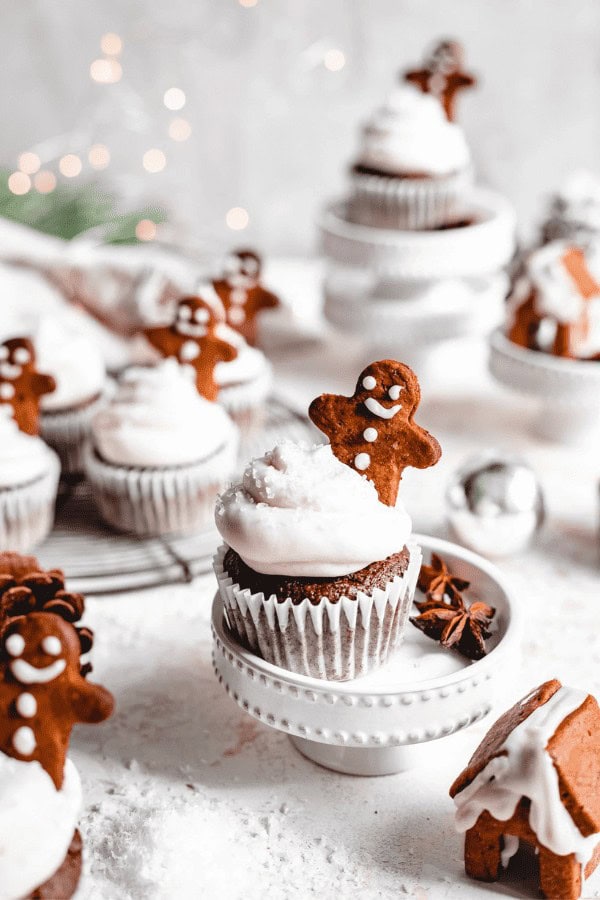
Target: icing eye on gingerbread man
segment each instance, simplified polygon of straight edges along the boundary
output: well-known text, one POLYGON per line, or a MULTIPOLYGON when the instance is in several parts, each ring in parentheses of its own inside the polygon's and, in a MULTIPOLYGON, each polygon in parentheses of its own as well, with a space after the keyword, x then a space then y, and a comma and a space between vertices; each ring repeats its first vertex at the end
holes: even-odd
POLYGON ((370 365, 360 374, 353 397, 326 394, 314 399, 309 408, 310 418, 321 431, 328 436, 333 454, 348 466, 363 474, 374 483, 381 501, 391 506, 395 505, 402 473, 407 466, 425 468, 435 464, 441 456, 441 450, 436 439, 412 420, 420 401, 420 388, 414 372, 406 365, 393 360, 383 360, 370 365))
POLYGON ((37 372, 34 348, 32 342, 26 338, 13 338, 0 345, 0 402, 9 405, 19 428, 29 434, 39 434, 39 408, 41 396, 54 390, 56 386, 54 377, 37 372))
POLYGON ((85 680, 80 671, 80 639, 74 626, 55 614, 39 612, 15 619, 7 627, 0 649, 0 752, 18 759, 39 762, 53 780, 58 791, 62 785, 66 756, 71 729, 76 722, 101 722, 111 714, 114 702, 108 691, 85 680))
POLYGON ((404 80, 415 85, 425 93, 431 93, 440 100, 449 121, 454 121, 456 96, 459 91, 476 85, 476 78, 463 70, 464 60, 464 52, 462 47, 458 42, 450 40, 442 40, 430 53, 421 69, 408 71, 404 75, 404 80))
POLYGON ((202 296, 185 297, 179 301, 173 323, 169 326, 149 328, 144 332, 150 343, 165 357, 175 357, 179 363, 190 366, 194 369, 196 386, 199 393, 207 399, 213 401, 217 399, 219 387, 214 377, 214 370, 218 362, 229 362, 236 358, 238 350, 217 333, 218 326, 224 322, 224 313, 222 305, 212 286, 208 285, 202 288, 202 296))

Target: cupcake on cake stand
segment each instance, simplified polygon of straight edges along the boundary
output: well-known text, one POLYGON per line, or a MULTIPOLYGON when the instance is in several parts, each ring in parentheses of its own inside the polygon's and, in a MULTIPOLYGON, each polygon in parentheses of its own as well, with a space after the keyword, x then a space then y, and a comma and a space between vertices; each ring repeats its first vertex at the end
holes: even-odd
POLYGON ((524 262, 523 273, 516 281, 509 303, 508 328, 496 330, 491 337, 490 368, 493 375, 506 386, 539 400, 540 409, 535 428, 545 438, 568 444, 600 439, 600 239, 591 238, 578 244, 570 240, 555 240, 532 252, 524 262))
POLYGON ((301 753, 324 766, 351 774, 378 775, 394 773, 426 759, 425 746, 439 754, 440 741, 488 714, 505 685, 518 644, 518 612, 497 570, 483 559, 448 542, 410 533, 413 525, 397 494, 402 473, 407 466, 423 469, 435 464, 442 453, 437 440, 414 421, 420 397, 418 381, 409 366, 389 359, 373 363, 360 373, 353 396, 323 394, 311 403, 308 414, 331 443, 310 447, 285 441, 248 465, 240 482, 227 490, 217 501, 216 522, 224 542, 213 561, 219 589, 213 605, 213 662, 216 675, 237 704, 263 723, 288 734, 301 753))
POLYGON ((324 290, 326 318, 344 334, 359 337, 375 353, 389 352, 388 347, 413 363, 422 363, 441 340, 487 332, 499 320, 508 284, 503 270, 514 252, 515 216, 509 204, 493 192, 473 188, 473 171, 469 148, 461 129, 454 121, 455 92, 475 82, 463 69, 462 49, 455 42, 441 42, 421 69, 408 73, 363 129, 360 155, 350 172, 351 186, 348 198, 328 205, 319 223, 327 266, 324 290))

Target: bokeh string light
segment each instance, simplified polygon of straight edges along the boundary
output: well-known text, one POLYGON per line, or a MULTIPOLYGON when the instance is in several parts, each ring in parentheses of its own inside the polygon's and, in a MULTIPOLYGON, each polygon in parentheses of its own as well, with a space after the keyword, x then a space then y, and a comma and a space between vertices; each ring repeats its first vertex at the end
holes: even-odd
POLYGON ((118 56, 122 52, 123 44, 122 38, 117 34, 113 32, 108 32, 101 37, 100 45, 102 52, 109 56, 118 56))
POLYGON ((192 131, 190 123, 186 119, 179 117, 175 118, 169 123, 168 132, 170 138, 175 141, 180 142, 187 140, 190 136, 192 131))
POLYGON ((49 194, 56 188, 57 180, 55 174, 48 170, 40 170, 34 177, 34 186, 38 193, 45 194, 49 194))
POLYGON ((119 82, 122 76, 122 67, 118 60, 111 58, 98 58, 91 63, 90 68, 90 76, 93 81, 99 84, 113 84, 119 82))
POLYGON ((135 228, 135 233, 138 240, 146 242, 151 241, 156 237, 157 229, 156 223, 149 219, 142 219, 137 224, 135 228))
POLYGON ((33 175, 38 171, 41 165, 40 157, 35 153, 27 151, 20 154, 18 160, 18 166, 20 171, 28 175, 33 175))
POLYGON ((95 144, 88 150, 88 161, 93 168, 97 170, 104 170, 109 164, 111 158, 109 148, 102 144, 95 144))
POLYGON ((233 207, 226 212, 225 220, 228 227, 232 230, 238 231, 239 230, 243 230, 249 225, 249 215, 246 209, 239 207, 233 207))
POLYGON ((65 177, 72 178, 78 176, 82 170, 82 160, 75 154, 65 154, 59 161, 59 170, 65 177))
POLYGON ((143 168, 150 173, 157 173, 163 170, 166 165, 166 157, 163 151, 157 148, 151 148, 144 153, 142 160, 143 168))
POLYGON ((325 53, 323 59, 323 63, 326 69, 331 72, 337 72, 344 68, 346 61, 345 54, 340 50, 336 48, 330 48, 325 53))
POLYGON ((32 183, 30 177, 22 171, 18 171, 11 174, 8 179, 8 187, 11 192, 16 195, 23 195, 29 192, 32 183))
POLYGON ((172 111, 177 111, 183 108, 186 102, 186 96, 184 91, 177 87, 173 87, 166 90, 163 97, 163 101, 166 108, 172 111))

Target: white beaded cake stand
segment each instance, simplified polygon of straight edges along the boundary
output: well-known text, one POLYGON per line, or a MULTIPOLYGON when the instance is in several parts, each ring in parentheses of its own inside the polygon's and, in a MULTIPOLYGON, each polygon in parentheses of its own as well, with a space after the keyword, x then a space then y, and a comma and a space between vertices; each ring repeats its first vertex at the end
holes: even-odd
POLYGON ((510 261, 515 247, 515 214, 509 203, 501 196, 489 190, 479 189, 473 192, 469 210, 474 218, 473 223, 464 227, 433 231, 405 231, 364 226, 347 221, 345 201, 336 201, 326 208, 319 223, 323 250, 328 259, 343 266, 374 270, 382 277, 404 280, 425 280, 486 275, 503 267, 510 261))
POLYGON ((533 424, 536 432, 544 438, 566 444, 588 443, 593 440, 600 441, 600 362, 589 362, 560 358, 553 355, 524 348, 511 342, 501 329, 496 329, 490 337, 490 371, 499 382, 514 390, 538 400, 540 404, 540 412, 533 424))
POLYGON ((506 680, 516 673, 520 630, 518 609, 498 570, 483 558, 452 543, 415 534, 427 558, 431 551, 441 554, 455 573, 471 581, 471 593, 497 608, 489 655, 470 664, 454 653, 443 650, 411 626, 394 662, 372 674, 349 682, 333 682, 295 674, 267 662, 240 645, 229 630, 220 596, 215 597, 212 614, 214 672, 230 696, 248 713, 265 724, 288 734, 295 747, 305 756, 322 766, 348 774, 373 776, 396 773, 423 763, 430 755, 423 752, 427 747, 443 753, 449 736, 489 714, 506 689, 506 680))

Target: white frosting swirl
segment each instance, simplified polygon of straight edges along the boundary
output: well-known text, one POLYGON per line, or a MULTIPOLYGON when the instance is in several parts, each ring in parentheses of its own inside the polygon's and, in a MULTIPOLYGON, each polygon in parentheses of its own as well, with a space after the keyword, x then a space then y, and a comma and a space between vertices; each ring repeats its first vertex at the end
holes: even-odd
POLYGON ((410 85, 404 85, 396 88, 389 96, 383 107, 378 110, 366 124, 362 133, 362 144, 359 159, 361 165, 393 174, 405 174, 422 173, 434 176, 443 176, 459 171, 470 164, 470 153, 462 128, 447 120, 442 106, 437 98, 410 85))
POLYGON ((37 761, 27 762, 14 759, 0 753, 0 897, 10 900, 27 896, 55 873, 64 861, 76 827, 81 805, 81 784, 76 768, 70 760, 66 762, 62 790, 57 791, 51 778, 37 761))
POLYGON ((41 438, 24 433, 18 427, 12 415, 12 407, 8 404, 2 403, 0 407, 0 489, 13 487, 26 484, 44 475, 48 470, 50 451, 41 438))
POLYGON ((139 467, 158 467, 184 465, 205 459, 235 437, 235 427, 224 410, 219 405, 207 401, 197 393, 190 370, 173 359, 167 359, 153 367, 133 367, 125 372, 110 403, 95 415, 92 424, 93 443, 105 461, 119 465, 139 467))
POLYGON ((221 325, 218 329, 218 335, 236 347, 238 354, 235 359, 229 362, 218 362, 215 368, 215 381, 224 388, 234 384, 241 384, 251 382, 262 377, 270 368, 268 361, 262 351, 247 344, 242 335, 225 325, 221 325))
POLYGON ((231 487, 217 500, 216 523, 222 537, 253 570, 266 574, 306 577, 335 577, 349 574, 400 551, 411 533, 411 520, 402 506, 390 507, 380 502, 373 483, 335 458, 328 444, 311 447, 283 441, 262 457, 252 461, 244 472, 242 482, 231 487))
POLYGON ((37 366, 40 371, 53 376, 56 381, 56 390, 41 397, 41 408, 46 412, 65 410, 96 397, 102 392, 106 377, 104 361, 98 346, 86 335, 65 328, 64 323, 58 323, 45 317, 41 322, 33 338, 37 357, 37 366))

